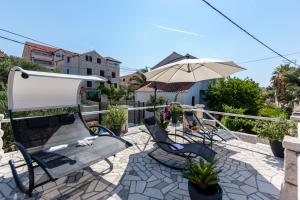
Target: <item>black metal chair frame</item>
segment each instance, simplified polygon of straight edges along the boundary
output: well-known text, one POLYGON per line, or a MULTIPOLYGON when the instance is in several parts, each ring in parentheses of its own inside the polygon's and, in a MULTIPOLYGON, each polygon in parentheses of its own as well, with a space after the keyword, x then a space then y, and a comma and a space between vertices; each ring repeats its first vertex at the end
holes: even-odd
MULTIPOLYGON (((175 146, 174 143, 178 144, 180 143, 174 141, 168 137, 168 141, 169 139, 173 144, 169 142, 157 140, 153 136, 151 132, 147 126, 147 122, 145 121, 149 120, 149 118, 144 120, 145 125, 148 130, 153 138, 155 142, 158 146, 156 147, 148 153, 149 158, 150 157, 159 163, 163 165, 172 169, 181 170, 185 169, 185 168, 173 166, 163 162, 154 156, 152 154, 159 149, 160 149, 166 152, 183 158, 188 159, 196 158, 201 155, 196 154, 191 152, 189 153, 183 151, 175 146), (162 145, 166 145, 170 148, 166 148, 162 145), (171 148, 172 147, 176 150, 172 150, 171 148)), ((185 137, 181 135, 176 134, 166 133, 169 136, 174 136, 179 137, 183 139, 189 143, 187 144, 195 144, 204 145, 205 147, 207 146, 194 140, 190 138, 185 137)), ((160 126, 158 120, 157 121, 156 117, 152 117, 155 121, 155 125, 158 126, 160 126)), ((211 151, 215 153, 214 151, 210 149, 211 151)))
MULTIPOLYGON (((219 135, 217 134, 218 130, 215 126, 201 122, 194 112, 194 111, 187 111, 193 113, 192 114, 195 121, 196 120, 200 126, 200 130, 196 132, 202 136, 196 135, 196 134, 189 131, 185 131, 184 129, 184 133, 187 135, 201 139, 202 139, 204 144, 206 143, 206 139, 208 139, 210 143, 211 148, 213 144, 213 142, 217 142, 219 140, 214 139, 214 135, 215 136, 221 139, 221 141, 227 141, 219 135)), ((190 121, 186 119, 187 122, 190 127, 192 125, 188 122, 190 121)), ((186 112, 185 114, 186 110, 184 113, 185 118, 186 116, 186 112)))
MULTIPOLYGON (((37 157, 28 153, 26 149, 21 143, 17 142, 15 142, 15 144, 21 153, 24 159, 25 163, 17 166, 16 167, 13 160, 9 160, 9 164, 15 181, 18 188, 23 192, 27 194, 31 197, 34 189, 49 182, 52 182, 57 180, 57 178, 52 177, 47 168, 41 160, 37 157), (28 177, 29 181, 28 183, 28 187, 23 184, 20 178, 16 169, 23 166, 27 166, 28 170, 28 177), (49 179, 42 182, 36 184, 35 181, 34 169, 36 168, 39 167, 44 171, 48 178, 49 179)), ((126 145, 128 147, 132 146, 132 144, 125 140, 116 136, 112 131, 105 127, 100 125, 93 125, 92 128, 100 128, 105 130, 108 134, 106 134, 98 135, 98 137, 104 136, 108 136, 116 138, 123 141, 126 145)), ((90 127, 88 127, 83 118, 80 111, 80 107, 78 104, 78 113, 81 120, 85 126, 89 131, 91 135, 95 135, 93 131, 91 131, 90 127)), ((102 159, 105 160, 112 169, 113 165, 107 158, 106 158, 102 159)), ((9 112, 10 116, 10 120, 13 121, 13 114, 10 110, 9 112)), ((69 174, 64 174, 67 175, 69 174)))

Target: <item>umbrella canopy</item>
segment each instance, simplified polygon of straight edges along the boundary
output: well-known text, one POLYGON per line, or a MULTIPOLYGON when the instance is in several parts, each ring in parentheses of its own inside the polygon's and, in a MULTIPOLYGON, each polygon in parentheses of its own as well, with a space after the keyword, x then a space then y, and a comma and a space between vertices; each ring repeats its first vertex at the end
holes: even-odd
POLYGON ((233 73, 245 70, 245 68, 243 68, 231 61, 224 61, 212 59, 185 59, 180 61, 168 64, 146 73, 145 74, 147 81, 161 82, 165 83, 188 82, 197 82, 199 81, 227 77, 233 73))
POLYGON ((84 76, 65 74, 51 73, 45 72, 33 71, 25 70, 19 67, 15 67, 10 70, 8 81, 8 109, 12 111, 26 111, 33 110, 54 108, 69 107, 77 106, 80 102, 79 94, 80 92, 80 85, 83 80, 92 81, 98 81, 102 82, 107 80, 102 77, 88 76, 84 76))

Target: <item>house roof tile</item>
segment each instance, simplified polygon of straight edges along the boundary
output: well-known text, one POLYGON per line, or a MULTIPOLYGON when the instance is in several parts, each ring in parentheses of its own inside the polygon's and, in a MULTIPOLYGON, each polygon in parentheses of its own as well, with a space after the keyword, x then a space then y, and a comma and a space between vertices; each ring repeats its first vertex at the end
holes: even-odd
POLYGON ((105 59, 119 63, 120 63, 122 62, 118 60, 108 56, 109 57, 105 57, 105 59))

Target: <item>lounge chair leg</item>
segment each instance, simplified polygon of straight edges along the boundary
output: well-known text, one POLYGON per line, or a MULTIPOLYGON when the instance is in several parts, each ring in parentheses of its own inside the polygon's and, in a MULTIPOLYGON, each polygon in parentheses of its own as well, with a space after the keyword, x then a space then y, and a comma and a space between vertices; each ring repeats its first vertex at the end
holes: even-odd
POLYGON ((16 168, 12 160, 10 160, 9 163, 14 179, 17 187, 24 193, 28 194, 30 198, 31 196, 32 198, 32 192, 34 188, 34 178, 33 171, 32 167, 28 166, 29 186, 30 187, 27 187, 22 183, 16 170, 16 168))
POLYGON ((152 153, 158 149, 159 148, 155 148, 155 149, 148 153, 148 156, 153 159, 160 164, 161 164, 169 168, 177 170, 181 170, 180 171, 184 169, 183 167, 177 167, 173 165, 169 165, 161 161, 153 156, 152 153))

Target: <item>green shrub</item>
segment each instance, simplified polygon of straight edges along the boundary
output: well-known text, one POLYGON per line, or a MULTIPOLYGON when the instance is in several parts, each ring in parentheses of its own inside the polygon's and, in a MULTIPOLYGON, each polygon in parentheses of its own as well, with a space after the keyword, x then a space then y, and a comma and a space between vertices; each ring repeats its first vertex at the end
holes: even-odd
POLYGON ((119 106, 110 106, 108 110, 105 114, 103 119, 103 123, 110 129, 117 131, 120 131, 122 127, 126 121, 127 119, 127 115, 125 109, 119 106))
POLYGON ((216 169, 216 165, 217 161, 216 159, 210 162, 205 163, 204 159, 199 158, 199 162, 192 161, 191 159, 188 159, 187 164, 188 164, 188 168, 183 174, 183 176, 196 186, 196 187, 202 191, 205 191, 211 186, 217 185, 219 180, 217 175, 222 171, 216 169))
POLYGON ((262 105, 262 91, 259 87, 258 83, 254 82, 253 80, 248 78, 244 79, 234 78, 229 78, 225 79, 221 79, 215 84, 211 84, 208 91, 209 91, 205 99, 207 102, 209 108, 213 110, 220 111, 224 111, 223 106, 224 104, 236 108, 241 108, 245 109, 245 114, 253 115, 257 115, 258 111, 262 105))
MULTIPOLYGON (((155 96, 154 95, 150 95, 149 101, 148 99, 145 104, 147 106, 162 105, 166 103, 166 101, 164 97, 156 97, 156 101, 155 98, 155 96)), ((154 112, 154 109, 150 108, 151 109, 147 109, 148 112, 154 112)), ((156 110, 158 110, 157 108, 156 110)))
POLYGON ((266 104, 268 105, 264 105, 259 111, 258 114, 259 116, 268 117, 274 117, 285 116, 286 119, 287 117, 287 113, 283 110, 281 108, 275 107, 275 106, 271 104, 266 104))
POLYGON ((288 120, 283 117, 280 117, 280 118, 273 121, 258 121, 253 129, 257 134, 258 136, 263 138, 267 138, 271 141, 282 141, 285 135, 296 136, 296 123, 293 122, 288 120))
MULTIPOLYGON (((253 131, 252 130, 254 125, 254 121, 252 120, 239 117, 223 116, 221 122, 224 125, 229 129, 233 131, 239 131, 249 133, 251 133, 252 135, 253 131)), ((230 106, 226 105, 223 105, 224 112, 229 113, 240 114, 244 114, 245 110, 246 109, 240 108, 234 108, 230 106)))

